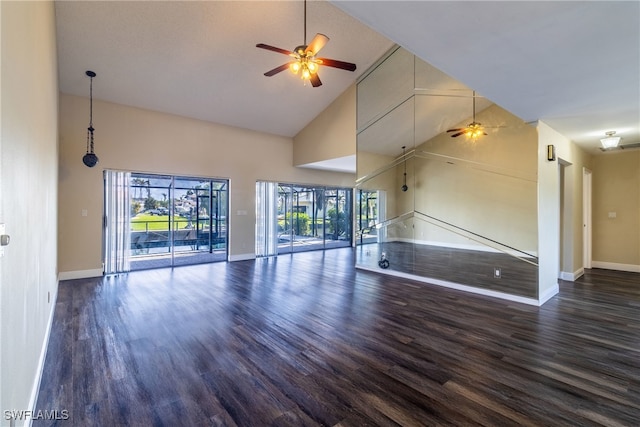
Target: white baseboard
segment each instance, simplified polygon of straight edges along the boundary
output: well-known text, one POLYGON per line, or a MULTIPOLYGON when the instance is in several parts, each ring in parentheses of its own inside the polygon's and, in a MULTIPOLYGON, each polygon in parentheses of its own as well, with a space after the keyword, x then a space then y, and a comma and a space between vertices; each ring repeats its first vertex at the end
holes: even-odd
POLYGON ((253 260, 256 258, 255 253, 246 253, 248 254, 243 254, 229 255, 228 259, 230 262, 239 261, 249 260, 253 260))
MULTIPOLYGON (((436 279, 419 276, 392 270, 382 270, 360 265, 356 265, 356 268, 360 269, 393 276, 405 278, 444 287, 481 295, 512 301, 525 304, 537 306, 541 306, 546 300, 542 302, 533 298, 529 298, 475 287, 436 279)), ((547 297, 547 300, 558 292, 557 285, 556 287, 555 293, 547 297)))
POLYGON ((640 265, 615 263, 598 261, 592 261, 592 267, 597 268, 615 270, 631 272, 636 272, 640 273, 640 265))
POLYGON ((566 281, 574 281, 581 277, 584 273, 584 268, 581 268, 572 273, 568 272, 560 272, 560 276, 559 278, 566 281))
POLYGON ((542 294, 538 296, 538 305, 541 306, 549 300, 559 292, 559 285, 556 283, 554 286, 550 287, 547 291, 542 294))
POLYGON ((59 272, 58 280, 61 281, 66 280, 81 279, 85 278, 100 277, 104 275, 102 269, 92 269, 90 270, 83 270, 63 272, 59 272))
MULTIPOLYGON (((29 407, 35 414, 35 412, 42 378, 46 357, 53 321, 58 291, 59 281, 56 285, 56 291, 52 297, 50 307, 51 307, 48 319, 47 327, 45 333, 44 340, 39 359, 36 375, 30 396, 29 407)), ((25 425, 30 426, 32 425, 32 418, 25 421, 25 425)))

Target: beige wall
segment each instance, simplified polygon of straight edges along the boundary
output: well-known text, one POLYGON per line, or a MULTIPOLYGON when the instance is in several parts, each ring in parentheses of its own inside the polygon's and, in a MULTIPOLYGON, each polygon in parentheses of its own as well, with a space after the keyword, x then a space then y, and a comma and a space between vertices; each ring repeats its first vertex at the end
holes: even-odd
POLYGON ((593 206, 592 210, 593 236, 593 261, 594 267, 612 268, 640 272, 640 151, 615 151, 593 157, 593 206), (609 217, 610 212, 615 214, 615 218, 609 217))
POLYGON ((349 156, 355 156, 356 152, 356 86, 354 84, 342 94, 326 109, 311 122, 294 138, 293 163, 296 166, 349 156))
POLYGON ((561 171, 561 235, 561 256, 560 269, 562 278, 572 280, 580 276, 584 270, 583 247, 583 171, 590 168, 592 156, 572 142, 566 149, 561 150, 558 154, 561 171))
MULTIPOLYGON (((537 182, 536 171, 537 133, 534 127, 525 124, 518 118, 495 104, 478 114, 476 120, 482 123, 499 123, 504 127, 496 131, 488 129, 489 134, 475 142, 468 141, 463 136, 454 139, 447 133, 443 133, 417 147, 418 152, 422 151, 446 157, 439 158, 434 156, 430 159, 416 159, 412 162, 415 166, 409 168, 408 180, 415 188, 414 199, 415 209, 421 212, 479 234, 490 239, 531 254, 537 254, 537 182)), ((415 239, 441 244, 450 243, 474 246, 478 244, 438 228, 430 227, 425 224, 423 229, 417 225, 415 239)))
MULTIPOLYGON (((102 174, 103 169, 113 169, 192 176, 230 178, 230 234, 229 251, 232 259, 253 257, 255 245, 255 181, 260 180, 353 187, 354 175, 293 167, 293 139, 94 100, 95 151, 100 160, 97 166, 91 169, 84 166, 81 160, 85 150, 89 103, 88 98, 60 95, 60 139, 59 270, 64 273, 75 272, 80 275, 92 275, 101 270, 101 228, 103 187, 102 174), (80 215, 84 208, 89 214, 85 217, 80 215), (248 215, 235 215, 239 211, 246 211, 248 215)), ((99 85, 100 70, 95 70, 98 74, 93 85, 99 85)))
MULTIPOLYGON (((57 104, 58 100, 54 10, 53 2, 12 2, 0 1, 2 56, 1 126, 0 153, 0 223, 6 224, 6 233, 11 236, 11 243, 4 248, 4 255, 0 260, 0 412, 2 425, 8 425, 4 411, 33 409, 57 287, 56 255, 57 181, 57 104)), ((16 421, 16 425, 23 425, 24 419, 16 421)))

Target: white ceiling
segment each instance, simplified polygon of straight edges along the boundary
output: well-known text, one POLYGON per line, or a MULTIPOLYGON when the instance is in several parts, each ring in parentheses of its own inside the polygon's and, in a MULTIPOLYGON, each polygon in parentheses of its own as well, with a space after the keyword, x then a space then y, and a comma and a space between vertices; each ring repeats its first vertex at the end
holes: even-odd
POLYGON ((89 83, 84 71, 93 69, 97 74, 93 86, 95 98, 108 101, 290 137, 294 136, 354 82, 357 78, 394 44, 326 1, 309 1, 307 8, 307 42, 319 31, 331 39, 322 50, 320 56, 357 63, 356 73, 325 67, 318 73, 324 85, 317 88, 306 85, 288 71, 266 78, 263 73, 289 61, 291 57, 254 47, 259 42, 290 50, 304 43, 304 7, 301 1, 229 1, 167 2, 145 1, 131 2, 109 1, 56 1, 56 11, 60 90, 64 93, 88 97, 89 83))
POLYGON ((56 1, 56 12, 60 89, 63 93, 88 96, 87 70, 95 70, 94 98, 288 137, 293 137, 375 62, 396 42, 525 121, 541 119, 594 154, 605 131, 616 130, 625 143, 640 142, 640 2, 546 1, 540 2, 323 1, 308 1, 307 42, 319 31, 330 37, 320 56, 357 63, 356 73, 325 67, 320 70, 322 87, 303 86, 301 81, 286 71, 268 79, 263 73, 287 61, 287 56, 254 47, 260 42, 291 50, 303 42, 303 3, 299 1, 219 1, 185 2, 56 1))
POLYGON ((592 153, 598 153, 599 139, 605 136, 606 131, 616 131, 623 139, 622 144, 640 142, 640 1, 497 1, 334 1, 337 6, 434 66, 478 92, 525 121, 542 120, 592 153))

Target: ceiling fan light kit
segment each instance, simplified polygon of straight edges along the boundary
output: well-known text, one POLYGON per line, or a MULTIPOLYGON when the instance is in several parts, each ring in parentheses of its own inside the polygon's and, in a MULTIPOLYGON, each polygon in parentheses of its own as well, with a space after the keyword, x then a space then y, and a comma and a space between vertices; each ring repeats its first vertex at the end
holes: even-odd
POLYGON ((306 42, 306 0, 304 2, 304 44, 296 47, 293 51, 290 51, 261 43, 257 44, 256 47, 291 56, 293 60, 264 73, 265 76, 270 77, 281 72, 288 68, 295 75, 299 74, 304 83, 310 80, 312 87, 320 87, 322 83, 317 73, 320 65, 324 65, 349 71, 355 71, 356 65, 352 63, 325 58, 316 58, 317 54, 329 40, 327 36, 318 32, 308 46, 306 42))
POLYGON ((473 109, 472 122, 464 128, 450 129, 446 132, 455 132, 450 137, 457 137, 464 134, 466 138, 474 142, 482 136, 489 135, 484 131, 484 126, 480 123, 476 122, 475 118, 476 112, 476 94, 473 90, 473 109))

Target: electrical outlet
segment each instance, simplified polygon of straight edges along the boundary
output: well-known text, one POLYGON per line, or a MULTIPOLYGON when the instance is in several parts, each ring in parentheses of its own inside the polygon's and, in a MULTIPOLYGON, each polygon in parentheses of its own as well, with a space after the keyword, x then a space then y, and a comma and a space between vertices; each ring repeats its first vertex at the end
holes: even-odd
POLYGON ((494 278, 501 278, 501 268, 496 267, 495 269, 494 267, 494 278))

